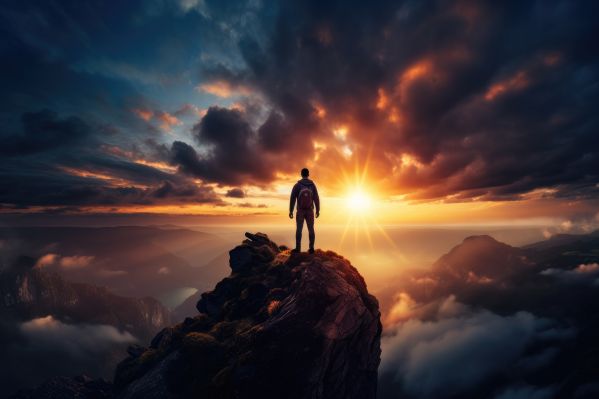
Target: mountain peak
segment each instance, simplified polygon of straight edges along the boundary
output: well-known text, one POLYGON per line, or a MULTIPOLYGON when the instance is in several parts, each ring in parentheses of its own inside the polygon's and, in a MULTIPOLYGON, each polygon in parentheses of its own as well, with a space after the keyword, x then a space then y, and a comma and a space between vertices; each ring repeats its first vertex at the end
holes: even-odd
POLYGON ((525 251, 523 250, 498 241, 489 235, 478 235, 465 238, 462 243, 453 248, 436 261, 433 267, 437 272, 446 272, 456 276, 466 276, 471 273, 487 278, 493 278, 510 274, 514 270, 518 270, 528 264, 525 251))
POLYGON ((482 234, 484 235, 474 235, 466 237, 462 242, 462 244, 484 243, 487 244, 504 246, 508 244, 505 244, 500 242, 491 236, 486 234, 482 234))
POLYGON ((136 347, 129 350, 129 357, 120 363, 115 374, 115 395, 119 398, 159 398, 188 397, 223 398, 328 398, 335 397, 368 399, 376 397, 377 371, 380 360, 381 323, 377 300, 368 293, 364 280, 348 260, 330 251, 317 250, 314 254, 292 253, 287 247, 279 246, 262 233, 246 233, 247 240, 230 251, 231 275, 217 284, 214 290, 203 294, 197 305, 198 315, 186 318, 182 323, 164 329, 154 338, 148 348, 136 347))

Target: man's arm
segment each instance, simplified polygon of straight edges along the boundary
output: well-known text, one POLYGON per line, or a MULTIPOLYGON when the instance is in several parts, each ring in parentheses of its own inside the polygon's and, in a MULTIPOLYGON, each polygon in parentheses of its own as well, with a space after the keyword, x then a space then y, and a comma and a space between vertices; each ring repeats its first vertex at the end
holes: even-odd
POLYGON ((318 193, 315 183, 314 186, 314 196, 313 201, 315 205, 317 216, 320 212, 320 202, 318 193))
POLYGON ((295 205, 296 200, 298 193, 298 186, 299 185, 295 184, 292 190, 290 198, 289 213, 291 216, 293 213, 293 212, 295 205))

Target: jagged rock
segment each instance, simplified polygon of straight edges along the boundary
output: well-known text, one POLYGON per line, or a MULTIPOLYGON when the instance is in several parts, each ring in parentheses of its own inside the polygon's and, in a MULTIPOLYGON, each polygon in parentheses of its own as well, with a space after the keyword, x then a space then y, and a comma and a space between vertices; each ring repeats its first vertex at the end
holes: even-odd
POLYGON ((242 245, 238 246, 229 252, 230 256, 230 267, 234 273, 239 273, 246 272, 255 266, 272 261, 275 255, 280 252, 280 251, 277 245, 268 239, 268 236, 262 233, 253 234, 249 233, 245 233, 245 235, 248 239, 243 241, 242 245))
POLYGON ((376 397, 377 370, 380 359, 380 315, 376 299, 368 293, 363 279, 347 260, 332 252, 317 251, 314 255, 292 253, 287 249, 281 249, 264 234, 246 234, 247 240, 230 252, 231 275, 218 283, 213 291, 203 294, 197 306, 201 314, 171 328, 165 329, 155 337, 149 349, 138 357, 131 356, 120 364, 115 377, 116 389, 120 398, 196 397, 209 398, 347 398, 366 399, 376 397))

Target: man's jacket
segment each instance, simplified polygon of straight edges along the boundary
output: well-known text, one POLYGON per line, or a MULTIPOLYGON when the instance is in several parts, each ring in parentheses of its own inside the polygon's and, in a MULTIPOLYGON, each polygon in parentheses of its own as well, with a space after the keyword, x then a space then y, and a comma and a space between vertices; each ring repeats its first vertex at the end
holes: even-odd
POLYGON ((294 186, 291 193, 290 202, 289 212, 292 213, 294 209, 297 198, 301 190, 306 187, 312 190, 313 203, 316 209, 316 212, 319 213, 320 209, 320 203, 318 193, 316 186, 313 181, 307 178, 303 178, 297 182, 294 186))

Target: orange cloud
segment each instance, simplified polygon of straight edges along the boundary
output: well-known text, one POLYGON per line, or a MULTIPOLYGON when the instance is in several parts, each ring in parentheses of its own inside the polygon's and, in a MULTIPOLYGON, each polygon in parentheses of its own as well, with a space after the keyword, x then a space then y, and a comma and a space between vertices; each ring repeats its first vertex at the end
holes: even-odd
POLYGON ((197 87, 197 90, 201 91, 223 98, 228 98, 237 95, 247 95, 251 93, 248 87, 242 86, 234 86, 230 83, 224 80, 219 80, 211 82, 202 84, 197 87))
POLYGON ((314 102, 311 104, 315 111, 317 117, 321 119, 322 119, 327 116, 326 115, 327 113, 325 108, 321 105, 318 103, 314 102))
POLYGON ((378 92, 378 98, 376 106, 377 109, 382 110, 386 108, 388 104, 389 100, 388 96, 386 94, 384 89, 379 87, 378 92))
POLYGON ((134 186, 129 181, 120 177, 111 175, 105 173, 81 169, 66 167, 59 167, 59 169, 68 174, 75 176, 86 178, 90 178, 102 180, 106 182, 109 186, 118 187, 125 187, 134 186))
POLYGON ((395 299, 395 303, 387 315, 384 320, 384 325, 388 326, 393 325, 399 322, 407 320, 410 318, 413 311, 417 304, 410 296, 410 295, 404 292, 402 292, 397 295, 395 299))
POLYGON ((510 91, 520 90, 528 86, 530 82, 525 71, 520 71, 513 76, 505 80, 492 85, 487 91, 484 97, 487 101, 492 101, 498 96, 510 91))
POLYGON ((67 256, 61 258, 59 263, 61 267, 69 269, 73 269, 85 267, 89 265, 94 259, 94 256, 67 256))
POLYGON ((400 79, 402 83, 408 83, 415 80, 425 76, 431 73, 432 69, 432 64, 430 60, 424 59, 414 64, 407 69, 403 72, 400 79))
MULTIPOLYGON (((160 122, 160 126, 163 130, 170 131, 173 126, 183 124, 177 116, 165 111, 155 111, 137 108, 132 110, 137 116, 146 121, 154 119, 160 122)), ((202 109, 194 108, 195 113, 199 116, 203 116, 202 109)))
POLYGON ((146 121, 149 121, 152 117, 154 115, 153 111, 149 110, 141 109, 137 108, 132 110, 137 116, 146 121))
POLYGON ((180 125, 182 122, 175 116, 166 112, 162 111, 154 114, 156 117, 161 123, 160 127, 164 130, 168 131, 172 129, 173 126, 180 125))
POLYGON ((165 162, 155 161, 149 161, 144 159, 138 158, 140 159, 134 159, 133 162, 143 165, 151 167, 167 172, 172 173, 176 172, 177 168, 177 167, 171 165, 165 162))
POLYGON ((425 58, 411 65, 400 74, 397 85, 395 88, 395 95, 399 95, 402 100, 402 102, 406 100, 407 89, 415 82, 421 82, 426 80, 426 83, 439 81, 440 75, 439 71, 435 70, 433 62, 431 59, 425 58))
POLYGON ((55 263, 59 257, 60 256, 54 253, 49 253, 40 257, 37 261, 35 265, 35 267, 39 268, 51 265, 55 263))
POLYGON ((61 256, 57 254, 53 253, 49 253, 40 257, 37 261, 35 267, 40 268, 57 264, 66 269, 75 269, 85 267, 89 265, 94 259, 94 256, 85 256, 81 255, 69 256, 61 256))

